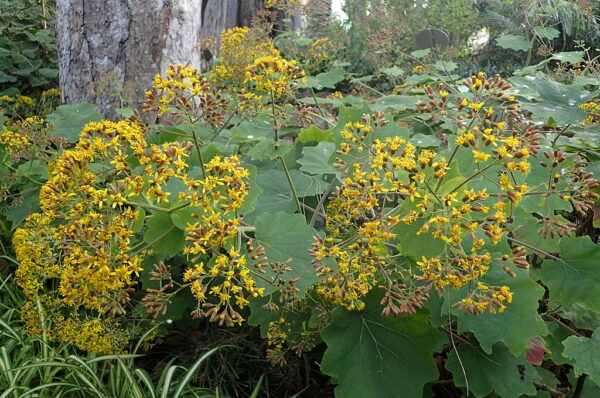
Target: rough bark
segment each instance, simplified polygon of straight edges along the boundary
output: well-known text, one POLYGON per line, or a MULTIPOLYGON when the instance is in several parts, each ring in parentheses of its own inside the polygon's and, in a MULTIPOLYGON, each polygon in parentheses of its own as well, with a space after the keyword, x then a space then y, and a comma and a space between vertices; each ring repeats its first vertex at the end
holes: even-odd
POLYGON ((97 104, 100 110, 109 118, 115 117, 115 109, 123 105, 120 97, 114 93, 120 88, 129 87, 129 93, 120 93, 131 97, 131 106, 139 106, 155 74, 164 71, 170 63, 185 63, 198 67, 200 60, 201 1, 195 0, 56 0, 56 24, 60 78, 60 86, 67 103, 91 102, 97 104), (102 82, 113 87, 106 92, 98 89, 102 82))
POLYGON ((332 11, 332 0, 308 0, 306 4, 307 20, 307 32, 310 37, 320 37, 324 35, 331 21, 332 11))
POLYGON ((238 25, 238 0, 204 0, 203 9, 203 18, 201 32, 201 37, 203 41, 209 38, 214 40, 215 47, 218 48, 220 34, 223 30, 232 28, 238 25))
POLYGON ((238 26, 250 26, 253 18, 255 17, 258 11, 264 8, 265 2, 264 0, 238 0, 238 26))

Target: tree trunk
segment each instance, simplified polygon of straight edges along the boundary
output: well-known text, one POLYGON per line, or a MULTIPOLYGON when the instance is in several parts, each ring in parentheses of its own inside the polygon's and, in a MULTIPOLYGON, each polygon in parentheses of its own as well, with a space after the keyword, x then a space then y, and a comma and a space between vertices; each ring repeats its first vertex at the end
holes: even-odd
POLYGON ((198 67, 200 62, 200 36, 202 9, 202 2, 194 0, 56 0, 56 26, 61 90, 67 103, 91 102, 96 104, 107 118, 116 117, 115 109, 124 105, 138 107, 144 99, 144 93, 149 87, 155 74, 165 71, 169 63, 183 63, 198 67))
POLYGON ((308 0, 306 4, 307 20, 307 32, 310 37, 323 37, 326 33, 331 21, 332 11, 332 0, 308 0))
POLYGON ((219 48, 220 39, 220 35, 223 30, 232 28, 238 25, 238 0, 204 0, 203 5, 203 18, 201 32, 201 40, 211 39, 215 40, 212 46, 214 48, 219 48))
POLYGON ((238 26, 250 26, 253 18, 255 17, 259 10, 263 9, 265 5, 265 0, 238 0, 238 26))

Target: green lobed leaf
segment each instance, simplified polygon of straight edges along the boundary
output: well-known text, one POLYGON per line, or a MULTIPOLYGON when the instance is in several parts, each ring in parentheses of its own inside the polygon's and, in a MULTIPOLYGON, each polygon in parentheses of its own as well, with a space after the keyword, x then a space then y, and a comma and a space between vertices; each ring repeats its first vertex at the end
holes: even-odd
POLYGON ((338 172, 329 164, 329 160, 336 150, 335 144, 328 142, 320 142, 317 146, 311 147, 305 147, 302 152, 303 156, 298 161, 301 165, 300 170, 307 173, 315 175, 331 174, 335 174, 338 172))
POLYGON ((340 68, 335 68, 329 71, 319 74, 315 76, 308 76, 306 84, 300 86, 319 89, 328 88, 334 89, 336 84, 340 82, 345 78, 344 74, 344 70, 340 68))
POLYGON ((395 66, 390 68, 385 68, 381 69, 381 72, 385 74, 390 76, 395 77, 401 76, 405 74, 405 71, 395 66))
POLYGON ((335 391, 337 398, 356 398, 375 397, 398 398, 421 398, 423 394, 423 385, 439 377, 432 355, 441 339, 439 332, 428 323, 428 314, 418 313, 410 316, 392 317, 382 317, 379 302, 381 295, 371 293, 366 300, 366 308, 362 311, 350 311, 340 308, 333 311, 331 323, 320 333, 327 346, 321 366, 322 372, 333 377, 338 384, 335 391))
POLYGON ((411 52, 411 55, 416 58, 421 58, 427 56, 429 53, 430 55, 431 49, 429 48, 425 49, 418 50, 411 52))
POLYGON ((273 160, 283 156, 291 150, 293 144, 287 140, 280 140, 277 144, 273 140, 265 139, 257 143, 253 148, 248 151, 248 155, 255 160, 263 160, 268 159, 273 160))
POLYGON ((504 34, 496 39, 496 44, 501 47, 507 49, 511 49, 517 51, 526 51, 532 48, 533 44, 531 41, 527 40, 523 37, 518 35, 508 34, 504 34))
MULTIPOLYGON (((261 191, 253 206, 255 210, 246 216, 246 221, 251 222, 258 216, 264 213, 271 213, 281 211, 292 213, 295 209, 295 205, 290 186, 284 171, 273 169, 257 175, 256 182, 261 191)), ((321 194, 326 190, 328 183, 317 177, 304 174, 298 170, 292 169, 289 173, 300 198, 321 194)))
POLYGON ((562 342, 564 347, 563 355, 574 360, 574 370, 576 375, 580 375, 584 373, 589 375, 592 381, 600 385, 600 363, 598 359, 600 355, 600 327, 594 331, 591 338, 571 336, 562 342))
POLYGON ((505 346, 499 343, 494 345, 491 355, 487 354, 473 344, 461 344, 457 347, 457 351, 451 351, 446 362, 446 368, 452 372, 455 386, 468 387, 470 392, 477 398, 484 397, 493 392, 503 398, 518 398, 524 395, 536 395, 536 389, 533 383, 533 379, 536 375, 535 368, 521 357, 514 357, 505 346))
POLYGON ((317 142, 317 143, 325 141, 328 142, 333 142, 331 135, 331 129, 324 130, 315 125, 311 125, 308 129, 302 129, 298 137, 301 143, 304 144, 313 142, 317 142))
POLYGON ((185 233, 175 225, 169 214, 163 213, 157 213, 147 220, 147 230, 143 238, 144 242, 151 244, 150 249, 153 253, 169 257, 174 255, 178 252, 182 250, 185 242, 185 233))
POLYGON ((71 143, 76 142, 83 127, 89 122, 98 122, 102 120, 103 116, 97 110, 96 106, 91 104, 83 103, 82 104, 72 105, 61 105, 53 112, 47 116, 47 121, 53 124, 55 128, 51 133, 55 136, 65 138, 71 143))
POLYGON ((577 303, 583 303, 596 313, 600 313, 600 261, 600 246, 596 245, 587 237, 564 237, 559 244, 561 259, 556 261, 547 260, 543 262, 540 273, 544 283, 549 289, 550 299, 559 303, 564 306, 569 307, 577 303))
POLYGON ((553 55, 552 58, 561 62, 576 63, 584 62, 585 61, 584 56, 584 52, 582 51, 572 51, 570 52, 561 52, 553 55))
POLYGON ((394 110, 415 109, 416 103, 423 99, 419 96, 399 95, 382 96, 376 100, 375 104, 372 105, 372 109, 376 111, 383 111, 391 109, 394 110))
POLYGON ((560 31, 555 28, 551 27, 537 26, 533 28, 535 32, 539 37, 546 39, 551 40, 558 38, 560 35, 560 31))
MULTIPOLYGON (((315 268, 311 262, 312 258, 308 251, 311 247, 316 231, 307 225, 304 215, 298 214, 290 214, 282 212, 278 212, 274 214, 265 213, 257 217, 255 224, 256 229, 255 236, 257 243, 264 246, 266 252, 266 256, 270 263, 277 262, 285 262, 292 259, 288 266, 292 269, 280 275, 280 279, 289 280, 295 278, 299 278, 296 285, 300 290, 298 296, 303 297, 305 291, 311 287, 317 280, 315 268)), ((276 277, 272 270, 267 269, 265 276, 270 277, 276 277)))
MULTIPOLYGON (((516 277, 512 278, 503 270, 500 263, 492 262, 488 273, 482 278, 482 282, 492 286, 509 286, 513 294, 513 303, 506 304, 507 308, 503 311, 495 314, 485 313, 477 315, 469 314, 453 309, 452 313, 456 316, 459 333, 469 332, 473 333, 479 342, 481 347, 486 354, 491 354, 494 345, 499 342, 503 342, 513 355, 520 355, 527 349, 529 340, 533 338, 546 335, 548 331, 546 325, 538 313, 538 302, 544 294, 544 289, 529 277, 529 270, 515 269, 516 277)), ((466 295, 466 288, 453 294, 450 303, 446 302, 446 308, 466 295)))

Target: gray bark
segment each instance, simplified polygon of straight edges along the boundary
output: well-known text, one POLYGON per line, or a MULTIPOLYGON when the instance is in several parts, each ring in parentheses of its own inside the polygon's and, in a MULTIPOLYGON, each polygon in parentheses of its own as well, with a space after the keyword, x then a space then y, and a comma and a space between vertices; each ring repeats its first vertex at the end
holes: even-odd
POLYGON ((238 0, 205 0, 203 14, 204 15, 201 31, 201 36, 202 40, 209 38, 214 39, 216 47, 218 48, 220 34, 223 30, 232 28, 237 26, 238 18, 238 0))
POLYGON ((332 0, 308 0, 306 4, 307 16, 307 32, 309 37, 321 37, 326 33, 330 23, 332 14, 332 0))
POLYGON ((265 0, 238 0, 238 26, 250 26, 253 18, 255 17, 257 13, 260 9, 264 8, 265 0))
POLYGON ((113 93, 102 93, 90 88, 108 79, 114 87, 130 87, 131 106, 139 106, 156 73, 164 72, 170 63, 185 63, 199 68, 200 56, 201 1, 195 0, 56 0, 56 26, 61 90, 67 103, 89 102, 96 104, 106 117, 115 118, 115 109, 122 105, 121 99, 113 93))

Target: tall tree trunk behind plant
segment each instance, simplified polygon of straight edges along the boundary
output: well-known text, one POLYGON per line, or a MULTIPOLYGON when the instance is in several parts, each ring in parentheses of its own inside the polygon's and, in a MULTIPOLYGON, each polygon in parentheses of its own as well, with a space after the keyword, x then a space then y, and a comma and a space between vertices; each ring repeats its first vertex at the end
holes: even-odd
POLYGON ((121 106, 125 97, 129 97, 132 106, 139 105, 155 74, 166 70, 169 63, 185 63, 198 67, 200 60, 200 33, 202 17, 202 3, 197 0, 107 0, 98 1, 72 0, 56 0, 56 25, 61 89, 67 103, 92 102, 108 117, 115 117, 115 109, 121 106))
POLYGON ((307 15, 307 32, 310 37, 322 37, 326 32, 331 20, 332 12, 332 0, 308 0, 305 7, 307 15))

